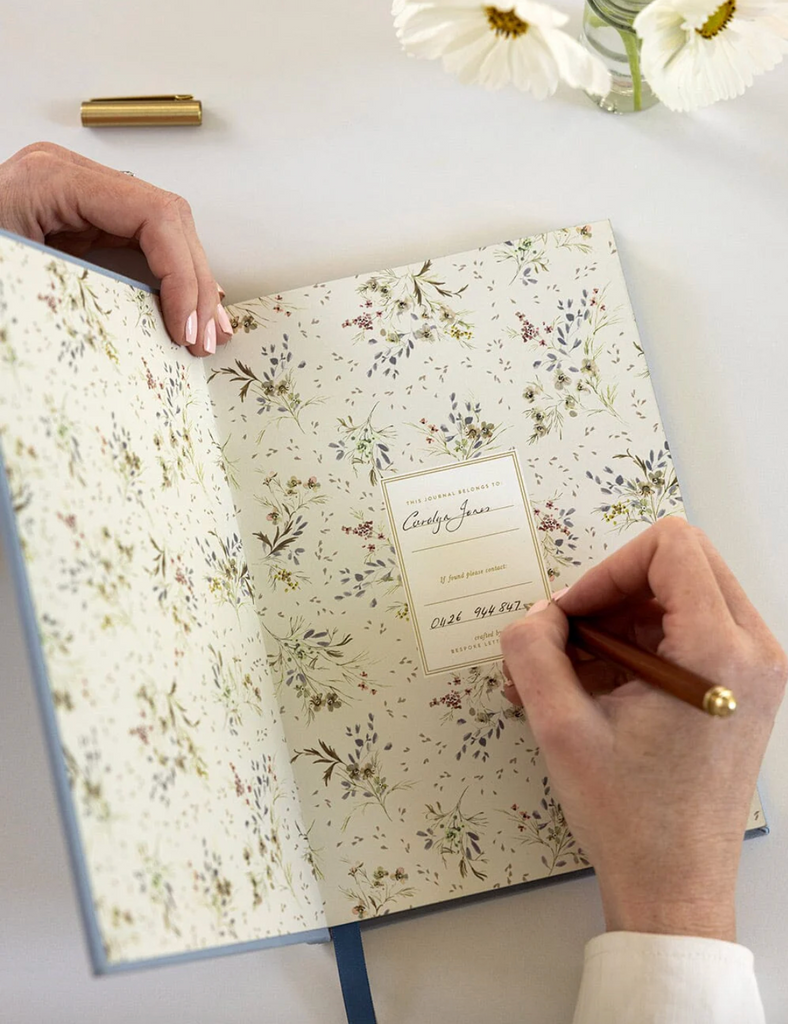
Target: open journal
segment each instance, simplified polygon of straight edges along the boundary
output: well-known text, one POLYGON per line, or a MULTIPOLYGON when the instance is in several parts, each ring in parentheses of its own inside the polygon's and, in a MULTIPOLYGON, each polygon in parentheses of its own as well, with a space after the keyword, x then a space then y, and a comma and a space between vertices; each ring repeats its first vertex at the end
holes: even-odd
MULTIPOLYGON (((503 888, 588 867, 563 818, 523 712, 503 699, 498 636, 503 626, 662 516, 682 515, 681 497, 609 226, 599 222, 231 306, 236 338, 210 358, 197 360, 168 340, 154 294, 132 283, 11 236, 0 237, 0 422, 8 542, 96 970, 154 959, 326 937, 326 927, 503 888)), ((749 825, 765 825, 756 797, 749 825)))

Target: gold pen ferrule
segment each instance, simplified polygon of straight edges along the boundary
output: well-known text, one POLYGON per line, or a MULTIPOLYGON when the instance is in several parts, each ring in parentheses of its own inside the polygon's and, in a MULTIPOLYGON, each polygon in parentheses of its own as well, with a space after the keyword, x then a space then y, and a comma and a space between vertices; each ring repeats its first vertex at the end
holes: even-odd
POLYGON ((737 705, 736 701, 730 689, 722 686, 713 686, 705 694, 703 700, 703 710, 715 717, 727 717, 733 714, 736 709, 737 705))

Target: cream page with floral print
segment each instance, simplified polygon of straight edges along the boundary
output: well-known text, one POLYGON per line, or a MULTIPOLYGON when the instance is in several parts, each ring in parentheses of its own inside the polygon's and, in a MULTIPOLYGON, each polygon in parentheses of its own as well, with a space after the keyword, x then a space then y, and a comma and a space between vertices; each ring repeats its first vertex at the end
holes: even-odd
POLYGON ((512 450, 518 453, 547 573, 557 590, 660 517, 683 514, 680 494, 609 224, 597 223, 244 303, 230 309, 238 338, 209 361, 210 388, 251 576, 258 594, 261 626, 294 765, 311 850, 331 924, 366 918, 586 867, 554 798, 539 751, 522 714, 502 697, 500 663, 427 677, 422 666, 385 510, 380 479, 512 450))
MULTIPOLYGON (((0 435, 102 940, 111 963, 235 943, 312 928, 332 924, 372 917, 576 870, 588 865, 565 823, 523 713, 503 700, 498 662, 425 676, 387 520, 381 479, 515 450, 530 499, 536 534, 549 579, 557 590, 659 517, 682 514, 680 494, 609 226, 601 222, 232 306, 236 338, 214 356, 199 362, 168 342, 153 297, 122 282, 0 238, 0 435)), ((749 826, 764 824, 756 800, 749 826)))
POLYGON ((7 237, 0 237, 0 442, 62 751, 81 850, 101 946, 92 950, 98 967, 293 934, 326 925, 305 841, 289 756, 270 682, 255 609, 255 586, 246 564, 201 363, 167 339, 153 295, 7 237))

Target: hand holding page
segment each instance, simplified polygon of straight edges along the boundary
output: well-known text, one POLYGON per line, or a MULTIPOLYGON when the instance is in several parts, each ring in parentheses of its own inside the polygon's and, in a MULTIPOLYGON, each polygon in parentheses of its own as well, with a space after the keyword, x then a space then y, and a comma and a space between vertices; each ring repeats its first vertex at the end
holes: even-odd
POLYGON ((382 484, 424 670, 427 675, 500 660, 499 634, 506 624, 522 616, 534 601, 550 596, 548 579, 539 552, 537 539, 515 453, 506 453, 435 469, 383 479, 382 484))

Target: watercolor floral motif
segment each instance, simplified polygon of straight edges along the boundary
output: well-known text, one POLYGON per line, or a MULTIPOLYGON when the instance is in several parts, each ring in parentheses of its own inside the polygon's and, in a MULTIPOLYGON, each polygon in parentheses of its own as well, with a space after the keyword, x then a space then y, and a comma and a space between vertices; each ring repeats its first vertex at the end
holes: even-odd
POLYGON ((552 232, 536 236, 537 240, 548 239, 556 250, 563 250, 578 251, 586 255, 593 251, 593 245, 589 240, 593 235, 593 229, 591 225, 584 225, 571 228, 565 228, 552 232))
POLYGON ((304 859, 309 865, 316 880, 323 880, 325 875, 322 869, 322 854, 325 848, 316 846, 311 835, 315 823, 313 822, 303 831, 297 823, 296 825, 297 831, 303 845, 304 851, 304 859))
POLYGON ((427 827, 415 833, 423 839, 425 850, 435 849, 440 855, 445 866, 449 862, 456 862, 461 878, 465 879, 469 872, 477 879, 484 880, 487 876, 480 866, 487 862, 482 852, 480 835, 488 823, 484 814, 480 812, 468 815, 462 811, 462 802, 467 792, 467 787, 462 793, 456 803, 450 810, 444 811, 438 801, 433 805, 426 805, 426 815, 427 827))
POLYGON ((63 753, 69 786, 79 802, 83 816, 103 823, 110 821, 113 816, 103 785, 103 777, 109 770, 105 765, 97 731, 94 727, 89 734, 79 738, 77 756, 64 744, 63 753))
POLYGON ((151 337, 157 326, 157 312, 154 301, 153 296, 141 289, 134 289, 132 293, 137 312, 137 320, 136 325, 145 337, 151 337))
POLYGON ((652 449, 647 457, 635 455, 628 449, 626 453, 613 456, 614 459, 626 460, 634 465, 635 471, 629 476, 616 472, 611 467, 604 467, 605 479, 588 471, 585 475, 600 487, 601 493, 609 497, 608 502, 597 507, 595 511, 602 514, 604 521, 617 527, 619 531, 637 523, 653 523, 664 517, 682 513, 683 508, 676 475, 666 441, 656 452, 652 449))
POLYGON ((282 820, 276 811, 276 805, 282 798, 282 789, 278 781, 274 760, 269 754, 258 760, 253 760, 250 765, 252 776, 251 781, 244 782, 234 764, 230 763, 236 796, 243 801, 245 818, 243 827, 252 839, 244 844, 242 855, 247 868, 247 877, 251 887, 253 908, 261 905, 269 893, 278 889, 284 889, 297 898, 293 885, 292 866, 286 859, 283 841, 285 837, 282 820))
POLYGON ((103 899, 99 898, 94 902, 97 916, 102 923, 102 945, 107 962, 115 962, 129 958, 128 954, 139 941, 139 935, 136 930, 137 924, 133 913, 127 908, 123 908, 114 903, 108 907, 103 899))
MULTIPOLYGON (((500 738, 508 722, 525 720, 523 709, 512 705, 502 697, 503 676, 498 668, 489 669, 481 666, 473 666, 465 676, 456 673, 449 681, 447 690, 439 697, 432 697, 428 706, 442 709, 441 723, 453 722, 464 727, 461 744, 454 758, 459 761, 470 750, 474 759, 486 762, 490 756, 490 743, 500 738)), ((534 758, 537 750, 529 750, 534 758)))
POLYGON ((150 799, 159 798, 169 805, 172 787, 179 774, 191 774, 205 780, 208 776, 207 764, 193 736, 200 722, 192 719, 177 692, 177 681, 167 689, 158 689, 150 684, 140 686, 135 695, 139 709, 139 724, 129 729, 129 734, 136 737, 145 749, 148 759, 155 767, 150 799))
POLYGON ((360 468, 368 470, 370 483, 375 485, 381 473, 392 470, 389 442, 396 436, 391 426, 375 427, 372 422, 376 405, 363 422, 356 425, 350 415, 338 418, 339 432, 337 440, 330 442, 328 447, 335 451, 337 461, 347 460, 356 472, 360 468))
POLYGON ((437 424, 431 423, 425 418, 420 419, 419 424, 408 424, 420 432, 429 453, 452 458, 463 461, 476 458, 488 451, 495 450, 498 437, 506 428, 487 421, 482 417, 481 404, 470 399, 460 402, 454 392, 449 395, 450 407, 445 423, 437 424))
POLYGON ((638 372, 637 376, 644 379, 650 379, 650 372, 646 360, 645 352, 641 344, 636 339, 633 343, 638 359, 642 361, 643 365, 641 370, 638 372))
POLYGON ((156 414, 157 427, 153 436, 153 442, 157 452, 157 461, 162 474, 162 486, 169 489, 176 481, 193 480, 204 487, 204 466, 195 449, 195 442, 202 440, 196 436, 191 416, 191 408, 195 403, 186 367, 179 363, 163 365, 163 380, 155 378, 146 360, 142 356, 147 386, 157 397, 159 404, 156 414))
POLYGON ((496 669, 487 672, 484 667, 474 666, 466 677, 456 673, 449 682, 449 688, 440 698, 434 697, 429 701, 430 706, 445 709, 441 718, 441 722, 456 721, 456 713, 462 711, 475 718, 479 714, 484 725, 492 713, 489 699, 491 695, 500 693, 503 680, 501 673, 496 669))
POLYGON ((432 272, 432 262, 427 260, 418 271, 387 271, 368 278, 356 289, 362 298, 361 313, 342 322, 344 328, 356 328, 355 340, 377 346, 367 377, 380 370, 384 376, 397 377, 399 361, 409 358, 417 345, 442 340, 454 341, 465 347, 471 347, 473 329, 464 312, 456 309, 450 303, 459 298, 468 285, 452 290, 432 272))
POLYGON ((197 538, 196 543, 203 554, 208 571, 205 576, 209 589, 219 604, 227 603, 236 611, 245 604, 254 601, 254 591, 252 579, 240 537, 235 532, 223 538, 215 531, 209 531, 204 540, 197 538))
POLYGON ((217 440, 213 439, 213 446, 216 451, 215 463, 219 470, 226 484, 240 491, 240 485, 237 474, 238 459, 232 459, 227 450, 233 438, 229 437, 221 444, 217 440))
MULTIPOLYGON (((6 327, 0 327, 0 362, 14 372, 19 362, 19 357, 15 347, 12 344, 9 339, 8 331, 6 327)), ((3 316, 3 308, 0 304, 0 317, 3 316)))
POLYGON ((580 538, 574 533, 574 525, 572 518, 576 510, 573 508, 565 509, 560 506, 560 495, 555 495, 546 501, 532 501, 532 508, 543 559, 548 577, 552 580, 559 578, 563 569, 580 566, 581 562, 575 556, 580 538))
POLYGON ((351 886, 340 888, 343 895, 353 904, 352 913, 359 919, 383 916, 387 915, 397 901, 411 899, 416 893, 416 888, 405 884, 408 880, 408 875, 402 867, 397 867, 392 871, 380 866, 370 873, 362 862, 350 867, 348 874, 352 880, 351 886))
POLYGON ((278 584, 283 585, 286 591, 296 590, 308 578, 296 568, 306 549, 298 544, 307 529, 307 520, 304 514, 305 509, 324 503, 327 497, 320 493, 321 485, 314 475, 304 481, 292 474, 285 483, 275 471, 266 475, 263 481, 264 493, 255 497, 265 511, 266 526, 253 534, 261 543, 263 551, 263 561, 267 565, 270 581, 275 589, 278 584), (284 561, 291 562, 292 568, 285 566, 284 561))
POLYGON ((159 856, 151 852, 145 844, 141 844, 138 848, 140 868, 133 874, 139 885, 140 893, 153 906, 158 907, 165 930, 179 937, 181 932, 178 922, 178 910, 170 877, 170 871, 161 861, 159 856))
POLYGON ((499 262, 510 262, 514 267, 511 284, 520 276, 523 285, 527 286, 536 282, 536 275, 549 270, 550 261, 547 257, 547 244, 540 238, 526 238, 504 242, 503 248, 498 248, 495 253, 495 259, 499 262))
POLYGON ((532 433, 528 441, 533 444, 555 430, 561 438, 565 417, 576 418, 581 411, 590 414, 606 411, 618 417, 615 407, 617 385, 604 384, 599 363, 606 344, 598 335, 618 322, 618 311, 608 311, 604 299, 606 290, 594 288, 591 293, 583 289, 579 300, 569 299, 558 301, 559 314, 551 324, 543 323, 540 329, 522 312, 515 313, 520 325, 517 330, 510 329, 510 334, 531 347, 535 345, 537 358, 532 363, 534 370, 541 370, 539 377, 527 383, 523 393, 526 404, 525 412, 532 422, 532 433))
POLYGON ((224 872, 222 855, 209 848, 207 839, 202 838, 203 864, 201 870, 194 867, 192 871, 193 887, 198 896, 207 908, 211 910, 215 918, 217 935, 221 938, 229 937, 236 938, 234 895, 232 881, 224 872))
POLYGON ((63 711, 68 712, 73 711, 76 706, 71 690, 65 688, 57 689, 52 687, 52 699, 54 707, 59 711, 63 711))
MULTIPOLYGON (((9 334, 7 326, 0 326, 0 363, 5 364, 10 370, 15 370, 19 361, 18 353, 9 339, 9 334)), ((5 322, 8 308, 8 304, 5 298, 5 288, 4 283, 0 280, 0 322, 5 322)))
MULTIPOLYGON (((13 511, 16 517, 33 503, 33 491, 30 479, 38 470, 39 455, 35 447, 21 437, 11 438, 6 426, 0 426, 0 440, 4 449, 0 454, 4 457, 5 470, 13 511)), ((22 534, 20 541, 27 558, 27 538, 22 534)))
MULTIPOLYGON (((76 635, 47 611, 42 611, 39 620, 39 640, 47 658, 69 658, 76 635)), ((56 706, 64 706, 67 710, 71 710, 73 706, 71 697, 58 699, 58 691, 53 691, 53 698, 56 706)))
POLYGON ((297 307, 285 301, 281 293, 271 297, 265 296, 251 302, 234 304, 229 311, 230 322, 234 332, 242 331, 247 333, 267 324, 274 318, 270 314, 277 314, 290 317, 297 307))
POLYGON ((303 430, 300 418, 305 409, 323 400, 317 397, 304 400, 296 388, 295 374, 297 370, 301 370, 307 365, 304 360, 293 366, 293 355, 287 334, 283 334, 283 342, 279 348, 275 342, 260 348, 259 355, 268 362, 261 378, 249 366, 236 359, 234 366, 221 368, 213 371, 208 379, 209 383, 219 375, 227 376, 232 383, 240 384, 239 397, 244 403, 251 393, 254 399, 257 414, 267 419, 256 439, 258 445, 267 428, 287 419, 303 430))
POLYGON ((243 718, 247 708, 256 715, 261 716, 263 712, 261 689, 254 680, 250 672, 244 671, 241 659, 238 655, 233 655, 226 660, 221 650, 209 643, 208 648, 212 658, 211 673, 216 700, 225 710, 225 727, 231 735, 238 735, 239 728, 243 725, 243 718))
POLYGON ((45 435, 53 440, 55 446, 66 458, 70 477, 83 487, 87 485, 77 423, 67 415, 65 407, 65 399, 59 404, 50 393, 43 397, 46 408, 46 416, 41 416, 41 422, 45 435))
POLYGON ((139 504, 144 504, 144 495, 143 480, 145 467, 139 454, 134 449, 132 436, 129 430, 119 423, 113 410, 110 415, 111 429, 108 436, 99 433, 102 454, 108 457, 114 473, 118 480, 121 494, 124 499, 134 498, 139 504))
POLYGON ((268 654, 268 664, 273 673, 277 694, 284 687, 292 687, 310 723, 318 713, 337 710, 354 699, 350 691, 361 688, 375 696, 377 688, 370 687, 367 673, 363 668, 364 654, 349 654, 352 638, 350 634, 341 634, 335 629, 316 630, 312 628, 304 629, 304 619, 296 618, 290 620, 288 632, 284 635, 276 635, 269 629, 265 629, 277 651, 268 654))
POLYGON ((49 288, 38 295, 38 299, 46 305, 55 318, 60 320, 62 332, 60 359, 64 359, 72 369, 77 369, 78 362, 88 349, 104 353, 114 364, 118 363, 118 354, 105 322, 109 317, 109 311, 100 306, 89 270, 52 261, 45 268, 49 276, 49 288))
POLYGON ((369 713, 366 723, 346 727, 346 736, 351 748, 343 755, 324 740, 318 740, 318 746, 297 751, 291 761, 306 755, 315 765, 324 766, 323 781, 327 787, 335 777, 343 790, 342 800, 352 799, 356 804, 342 823, 341 830, 345 831, 350 820, 356 812, 378 807, 391 820, 387 802, 394 793, 411 788, 414 783, 407 781, 390 782, 385 774, 383 754, 392 748, 391 742, 381 746, 374 722, 374 715, 369 713))
POLYGON ((363 513, 355 513, 356 525, 342 525, 343 534, 358 538, 361 543, 362 563, 354 568, 344 568, 339 571, 340 582, 345 589, 342 593, 335 595, 335 600, 340 601, 352 598, 360 598, 371 594, 370 607, 378 607, 378 592, 387 597, 398 592, 401 597, 388 605, 387 611, 393 612, 396 618, 409 620, 408 604, 403 598, 402 581, 395 549, 383 527, 374 525, 372 520, 366 519, 363 513))
MULTIPOLYGON (((18 516, 30 506, 33 500, 33 493, 29 483, 18 469, 9 463, 5 467, 14 515, 18 516)), ((25 558, 28 562, 31 556, 28 538, 21 534, 20 543, 25 558)))
POLYGON ((536 282, 536 275, 549 270, 550 262, 547 254, 551 248, 578 251, 585 254, 592 252, 593 246, 588 240, 592 237, 592 228, 587 225, 571 229, 565 229, 555 232, 506 242, 502 247, 495 250, 495 259, 499 262, 512 262, 515 268, 512 281, 520 277, 523 285, 527 286, 536 282))
POLYGON ((125 595, 132 590, 131 571, 134 555, 134 546, 126 544, 107 527, 102 527, 89 538, 81 527, 76 515, 57 512, 56 516, 71 533, 74 547, 74 556, 63 569, 68 582, 63 582, 62 587, 75 595, 86 588, 92 591, 95 597, 107 608, 100 624, 102 629, 109 629, 129 621, 129 613, 125 603, 125 595))
POLYGON ((182 554, 178 553, 174 555, 168 551, 163 542, 160 545, 152 535, 149 539, 153 549, 152 564, 146 570, 153 580, 153 592, 162 611, 170 617, 177 627, 187 634, 198 624, 198 610, 194 582, 194 569, 184 561, 182 554))
POLYGON ((544 847, 540 860, 550 876, 555 870, 566 866, 570 861, 576 867, 589 867, 589 862, 569 830, 561 807, 552 796, 548 778, 542 778, 543 796, 537 809, 526 811, 514 804, 507 810, 503 812, 508 820, 516 828, 515 837, 519 843, 544 847))

